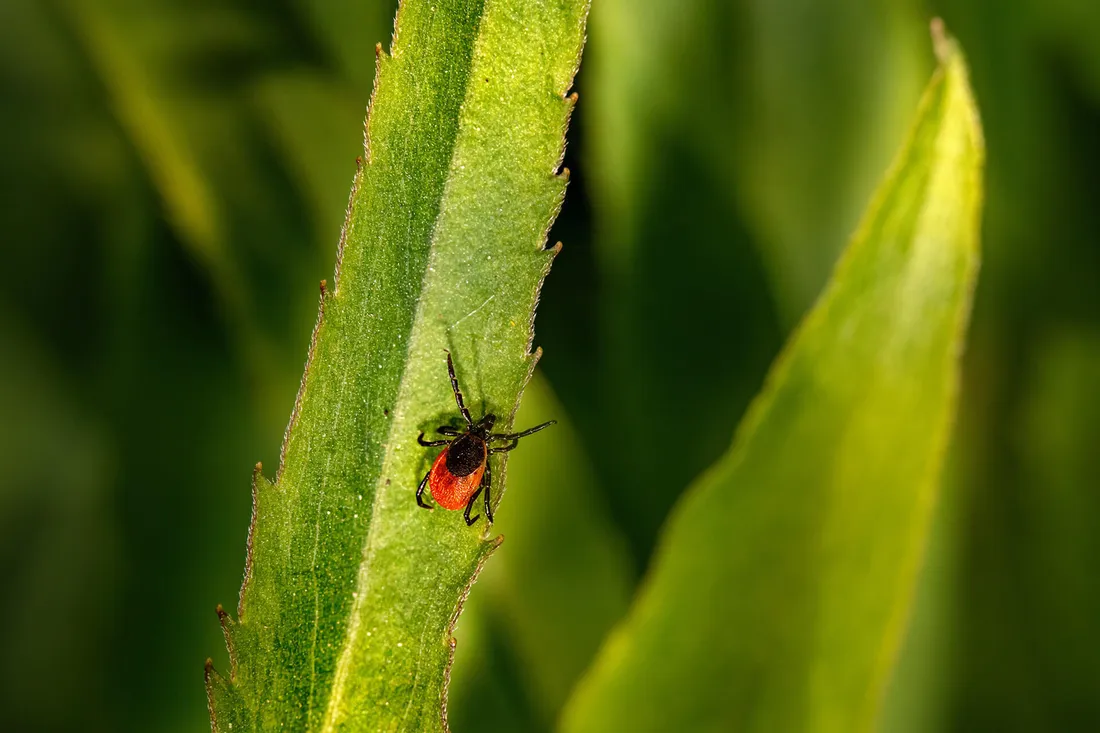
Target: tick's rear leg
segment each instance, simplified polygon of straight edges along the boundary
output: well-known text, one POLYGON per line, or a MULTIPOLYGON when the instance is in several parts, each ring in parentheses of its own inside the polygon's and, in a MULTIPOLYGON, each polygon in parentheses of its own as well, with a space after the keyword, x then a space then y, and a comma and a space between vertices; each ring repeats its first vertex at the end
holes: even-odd
POLYGON ((424 502, 423 495, 428 483, 431 473, 430 468, 420 483, 417 490, 416 495, 417 504, 421 507, 427 509, 433 509, 433 506, 424 502))
POLYGON ((483 483, 484 493, 484 508, 486 515, 488 524, 493 524, 493 515, 491 505, 491 465, 487 458, 483 483))
POLYGON ((468 526, 471 526, 479 519, 480 515, 476 515, 471 518, 470 513, 479 496, 482 492, 482 487, 479 487, 470 498, 464 512, 464 518, 468 526))

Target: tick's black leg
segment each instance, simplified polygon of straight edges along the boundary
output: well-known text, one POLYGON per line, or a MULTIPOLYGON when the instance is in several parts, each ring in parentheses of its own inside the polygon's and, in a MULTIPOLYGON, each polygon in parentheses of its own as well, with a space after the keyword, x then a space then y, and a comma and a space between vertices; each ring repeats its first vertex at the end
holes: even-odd
POLYGON ((427 509, 433 509, 432 506, 424 502, 423 495, 431 474, 431 470, 429 470, 420 483, 417 490, 416 495, 417 504, 421 507, 427 509))
POLYGON ((479 518, 480 515, 475 515, 471 519, 470 512, 482 491, 480 486, 471 497, 464 511, 464 518, 468 526, 472 526, 479 518))
POLYGON ((452 359, 449 350, 447 356, 448 371, 457 405, 467 423, 472 426, 473 422, 472 418, 467 408, 465 407, 462 394, 459 387, 452 359))
POLYGON ((450 440, 440 440, 430 441, 424 439, 424 434, 422 431, 418 437, 418 442, 421 446, 430 447, 435 447, 449 444, 450 440))
POLYGON ((504 453, 512 450, 518 446, 518 439, 513 439, 508 445, 491 448, 487 451, 491 454, 496 453, 504 453))
POLYGON ((465 432, 453 427, 447 426, 442 426, 437 429, 437 433, 448 436, 457 437, 461 435, 465 432))
POLYGON ((487 524, 493 524, 493 517, 491 505, 491 465, 487 459, 483 483, 484 493, 484 508, 487 519, 487 524))
POLYGON ((527 436, 544 429, 552 425, 556 424, 556 420, 551 420, 549 421, 534 427, 517 433, 507 434, 491 434, 489 437, 493 439, 509 440, 513 440, 527 436))

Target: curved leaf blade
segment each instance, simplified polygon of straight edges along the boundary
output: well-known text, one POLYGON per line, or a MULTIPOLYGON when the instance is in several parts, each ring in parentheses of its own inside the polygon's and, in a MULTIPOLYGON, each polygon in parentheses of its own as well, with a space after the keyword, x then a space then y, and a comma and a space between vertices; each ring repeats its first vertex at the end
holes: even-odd
MULTIPOLYGON (((275 481, 256 474, 249 558, 236 623, 221 612, 232 662, 228 680, 207 667, 213 729, 340 731, 375 730, 445 730, 445 681, 452 650, 451 628, 476 571, 495 545, 481 523, 470 529, 456 513, 420 510, 412 496, 434 453, 417 447, 416 435, 456 417, 443 351, 453 352, 468 406, 500 415, 499 429, 507 429, 535 360, 530 351, 534 306, 553 253, 542 248, 564 192, 565 176, 559 175, 566 124, 575 99, 566 97, 583 45, 587 0, 532 4, 518 0, 409 0, 399 10, 390 56, 381 53, 367 129, 366 159, 356 176, 333 286, 323 290, 321 311, 275 481)), ((504 463, 493 458, 496 496, 503 485, 504 463)))
POLYGON ((977 270, 983 143, 964 63, 953 43, 939 38, 941 65, 926 91, 913 131, 824 293, 778 361, 726 457, 700 479, 673 516, 649 579, 628 620, 612 636, 567 709, 562 728, 570 733, 593 731, 744 730, 855 731, 872 729, 906 623, 956 401, 959 361, 977 270))

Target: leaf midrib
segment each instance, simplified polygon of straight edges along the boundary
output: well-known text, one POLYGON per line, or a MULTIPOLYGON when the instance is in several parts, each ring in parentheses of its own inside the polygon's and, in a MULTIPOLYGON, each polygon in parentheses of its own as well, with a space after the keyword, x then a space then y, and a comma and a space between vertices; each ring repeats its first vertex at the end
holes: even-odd
MULTIPOLYGON (((434 204, 434 216, 428 256, 425 261, 420 280, 416 309, 405 347, 406 357, 403 361, 393 418, 386 434, 386 446, 377 475, 369 513, 368 529, 364 541, 351 614, 345 633, 344 642, 333 677, 321 729, 322 733, 333 733, 338 725, 353 650, 360 631, 360 621, 366 599, 377 536, 379 500, 384 490, 384 480, 393 452, 391 447, 396 437, 397 426, 402 425, 405 407, 408 403, 408 386, 409 366, 423 321, 426 299, 421 296, 429 286, 429 278, 437 257, 437 239, 439 219, 451 190, 453 177, 447 175, 444 185, 434 204)), ((478 14, 478 29, 474 34, 473 46, 463 76, 463 103, 459 108, 459 119, 450 142, 448 172, 452 170, 458 143, 462 132, 465 104, 469 94, 469 83, 481 35, 480 28, 486 9, 482 2, 478 14)), ((418 653, 414 681, 418 678, 424 654, 424 645, 420 643, 418 653)), ((402 719, 406 718, 415 700, 410 695, 402 719)), ((370 128, 368 119, 366 149, 370 150, 370 128)), ((379 51, 378 75, 381 75, 382 52, 379 51)), ((315 619, 314 628, 315 634, 319 625, 315 619)), ((420 637, 426 633, 427 621, 420 637)), ((333 297, 338 296, 338 284, 333 297)))

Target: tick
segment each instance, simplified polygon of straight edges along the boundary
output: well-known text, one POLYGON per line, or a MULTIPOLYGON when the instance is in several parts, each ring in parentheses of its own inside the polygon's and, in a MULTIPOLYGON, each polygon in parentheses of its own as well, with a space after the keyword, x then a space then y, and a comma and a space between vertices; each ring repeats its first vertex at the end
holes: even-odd
POLYGON ((425 489, 429 488, 436 503, 447 510, 456 510, 465 506, 464 518, 469 527, 481 516, 470 514, 479 496, 484 492, 484 509, 488 524, 493 522, 491 503, 491 470, 488 459, 493 453, 503 453, 513 450, 518 444, 519 439, 544 429, 556 423, 552 420, 518 433, 492 433, 497 417, 490 412, 475 423, 464 403, 451 356, 448 351, 447 366, 452 388, 458 408, 466 424, 465 430, 444 425, 438 428, 436 432, 449 438, 441 440, 426 440, 422 431, 418 437, 418 443, 424 447, 446 446, 437 457, 419 485, 416 493, 417 505, 426 509, 434 508, 424 500, 425 489), (506 441, 503 445, 491 446, 496 441, 506 441))

